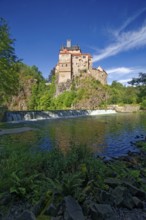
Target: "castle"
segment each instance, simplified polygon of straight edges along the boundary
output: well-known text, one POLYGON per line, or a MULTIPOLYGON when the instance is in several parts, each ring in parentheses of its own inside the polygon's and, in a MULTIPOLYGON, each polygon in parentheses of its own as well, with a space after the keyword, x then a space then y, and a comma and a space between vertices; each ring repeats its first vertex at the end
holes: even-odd
POLYGON ((59 84, 66 83, 67 81, 71 81, 74 77, 78 76, 82 73, 84 73, 90 75, 96 79, 96 80, 100 81, 103 85, 107 84, 107 73, 100 67, 96 68, 92 68, 92 57, 91 55, 87 53, 83 53, 78 45, 72 46, 71 44, 71 40, 67 40, 67 42, 66 46, 61 47, 59 54, 59 61, 55 68, 55 72, 57 76, 58 85, 59 84))

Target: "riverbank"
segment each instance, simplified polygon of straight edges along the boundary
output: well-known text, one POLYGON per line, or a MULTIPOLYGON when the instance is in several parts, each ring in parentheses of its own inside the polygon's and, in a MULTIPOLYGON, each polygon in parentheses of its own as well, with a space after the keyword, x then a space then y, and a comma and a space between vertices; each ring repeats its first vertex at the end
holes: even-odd
POLYGON ((93 219, 115 219, 119 220, 132 219, 146 219, 146 189, 145 185, 146 179, 146 143, 145 140, 137 145, 142 149, 139 153, 130 153, 125 157, 108 161, 103 161, 102 159, 93 157, 91 150, 84 146, 76 147, 75 146, 67 152, 61 152, 58 148, 50 152, 35 152, 35 154, 29 154, 34 151, 27 146, 22 146, 12 151, 12 147, 8 147, 5 149, 1 149, 1 174, 2 180, 0 184, 0 198, 1 215, 5 220, 22 219, 27 216, 26 220, 39 219, 37 220, 54 219, 54 215, 58 219, 93 219))

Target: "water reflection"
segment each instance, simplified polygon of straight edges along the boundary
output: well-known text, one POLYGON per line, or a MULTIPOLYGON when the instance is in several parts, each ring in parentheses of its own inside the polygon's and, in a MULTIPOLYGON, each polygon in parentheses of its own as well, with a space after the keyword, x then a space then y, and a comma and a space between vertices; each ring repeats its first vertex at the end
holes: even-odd
POLYGON ((49 137, 49 145, 56 146, 60 148, 65 151, 72 145, 85 145, 90 146, 93 152, 100 154, 111 156, 116 156, 127 153, 130 150, 135 150, 135 147, 131 145, 131 142, 135 142, 135 138, 138 134, 142 140, 143 137, 141 135, 146 136, 146 114, 134 114, 124 114, 110 115, 90 117, 79 118, 69 119, 63 119, 47 121, 40 122, 42 126, 43 130, 43 134, 45 137, 49 137))

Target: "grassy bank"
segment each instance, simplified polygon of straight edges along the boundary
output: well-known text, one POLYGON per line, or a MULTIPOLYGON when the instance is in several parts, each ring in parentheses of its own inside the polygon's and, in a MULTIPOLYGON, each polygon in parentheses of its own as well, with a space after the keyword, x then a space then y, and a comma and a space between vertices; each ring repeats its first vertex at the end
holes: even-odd
MULTIPOLYGON (((63 152, 58 149, 55 149, 50 152, 39 151, 35 146, 30 147, 32 139, 31 132, 29 136, 26 138, 31 140, 29 145, 24 142, 19 146, 13 142, 12 146, 12 138, 15 139, 15 136, 4 136, 0 141, 0 168, 1 172, 0 177, 0 196, 1 200, 0 204, 1 214, 4 215, 10 214, 12 207, 19 203, 28 204, 29 209, 34 209, 43 197, 43 206, 35 212, 39 219, 46 219, 44 214, 48 204, 52 204, 56 207, 60 207, 65 198, 70 195, 79 203, 83 210, 85 216, 91 215, 90 203, 107 204, 115 208, 121 208, 125 207, 129 209, 138 208, 142 208, 146 198, 145 194, 146 190, 145 180, 146 182, 146 157, 144 152, 146 151, 146 143, 139 143, 138 147, 141 147, 143 152, 139 155, 132 155, 116 160, 105 162, 99 158, 95 158, 91 151, 85 146, 78 147, 74 146, 66 152, 63 152), (125 195, 129 190, 128 197, 132 200, 126 200, 125 195), (138 204, 133 202, 137 199, 139 202, 138 204), (135 190, 135 194, 131 192, 135 190), (133 197, 137 198, 134 201, 133 197), (119 198, 119 191, 121 195, 119 198)), ((17 214, 22 213, 22 206, 21 211, 17 209, 17 214)))

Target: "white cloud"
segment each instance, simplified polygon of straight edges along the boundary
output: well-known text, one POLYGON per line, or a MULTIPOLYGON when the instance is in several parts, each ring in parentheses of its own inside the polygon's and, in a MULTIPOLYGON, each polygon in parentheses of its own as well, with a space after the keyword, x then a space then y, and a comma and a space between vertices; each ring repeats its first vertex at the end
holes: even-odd
POLYGON ((118 82, 123 83, 121 84, 127 85, 127 82, 131 81, 132 78, 127 78, 129 79, 118 80, 118 82))
POLYGON ((146 25, 144 25, 140 28, 139 29, 125 32, 123 30, 133 21, 145 11, 146 11, 146 8, 144 8, 133 16, 127 19, 127 20, 118 30, 114 30, 113 33, 115 40, 114 38, 114 43, 111 43, 110 45, 103 49, 99 51, 98 50, 98 54, 93 55, 93 62, 97 62, 98 61, 106 58, 117 54, 121 52, 130 50, 131 49, 139 48, 145 46, 146 46, 146 25))
POLYGON ((134 71, 134 69, 133 68, 123 67, 119 67, 115 68, 111 68, 106 70, 107 73, 109 74, 116 73, 120 73, 125 74, 126 72, 126 74, 134 71))
POLYGON ((117 29, 117 33, 119 33, 123 30, 137 18, 144 12, 146 11, 146 8, 142 8, 144 9, 139 10, 136 14, 128 18, 125 22, 119 29, 118 31, 117 29))
POLYGON ((146 46, 146 26, 144 26, 137 31, 133 31, 125 32, 116 37, 116 42, 110 45, 104 49, 100 51, 101 52, 97 55, 93 55, 93 62, 96 62, 103 59, 117 54, 121 52, 130 50, 131 49, 138 48, 144 46, 146 46))
POLYGON ((111 84, 114 80, 119 82, 125 85, 126 85, 126 82, 130 81, 132 78, 137 77, 140 72, 144 72, 145 74, 146 70, 146 66, 144 67, 140 67, 134 66, 136 67, 118 67, 107 69, 106 71, 108 74, 108 83, 111 84))

